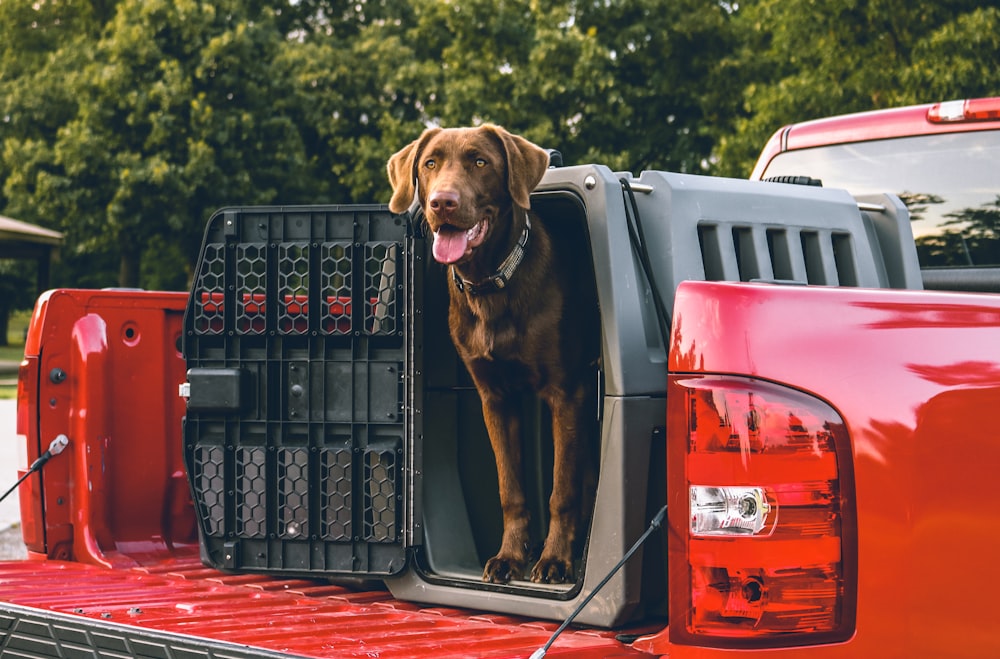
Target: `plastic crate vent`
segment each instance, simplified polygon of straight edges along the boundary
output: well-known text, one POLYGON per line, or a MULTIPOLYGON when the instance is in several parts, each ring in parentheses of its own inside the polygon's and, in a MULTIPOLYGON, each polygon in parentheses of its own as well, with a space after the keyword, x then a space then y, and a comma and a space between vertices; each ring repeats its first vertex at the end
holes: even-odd
POLYGON ((325 242, 320 244, 292 243, 269 246, 252 244, 231 246, 212 244, 206 245, 196 288, 194 332, 200 335, 217 335, 225 333, 228 326, 241 335, 278 332, 283 335, 317 332, 327 335, 349 334, 362 331, 369 335, 388 335, 401 333, 394 284, 401 245, 397 243, 372 243, 364 245, 364 312, 359 320, 353 312, 353 267, 355 246, 349 242, 325 242), (310 316, 310 252, 318 252, 316 277, 319 290, 318 301, 319 313, 310 316), (235 251, 233 263, 235 294, 228 307, 235 312, 227 317, 226 255, 233 247, 235 251), (268 251, 273 251, 277 265, 272 297, 268 295, 268 251), (268 319, 268 299, 274 305, 273 320, 268 319))
POLYGON ((185 356, 187 360, 189 396, 185 428, 185 457, 199 521, 204 562, 222 569, 303 574, 393 574, 404 568, 406 441, 406 224, 384 206, 343 208, 251 208, 220 211, 209 222, 185 319, 185 356))
POLYGON ((811 227, 770 227, 757 224, 748 224, 702 221, 698 225, 698 237, 706 281, 735 281, 774 280, 795 281, 818 285, 843 286, 858 286, 860 276, 854 256, 853 236, 851 232, 811 227))

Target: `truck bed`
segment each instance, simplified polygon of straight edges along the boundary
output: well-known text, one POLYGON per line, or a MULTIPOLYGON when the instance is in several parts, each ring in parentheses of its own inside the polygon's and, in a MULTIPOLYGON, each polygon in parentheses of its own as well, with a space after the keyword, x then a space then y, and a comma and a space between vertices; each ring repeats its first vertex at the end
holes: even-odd
MULTIPOLYGON (((123 570, 63 561, 16 561, 0 563, 0 654, 4 657, 301 657, 526 657, 543 645, 558 624, 442 607, 427 608, 397 600, 379 586, 355 589, 318 580, 282 579, 258 575, 229 575, 202 566, 195 552, 154 565, 123 570)), ((546 656, 585 657, 631 657, 650 656, 624 645, 611 630, 566 630, 546 656)), ((655 628, 630 630, 629 638, 655 628)))
MULTIPOLYGON (((544 644, 560 623, 404 602, 393 597, 379 579, 341 578, 335 586, 330 579, 224 572, 202 565, 189 490, 181 461, 180 441, 184 402, 177 394, 186 367, 179 351, 184 293, 60 290, 45 295, 37 309, 21 369, 17 434, 27 447, 27 464, 34 462, 57 435, 69 437, 69 447, 20 485, 22 531, 28 559, 0 563, 0 656, 21 659, 38 657, 187 658, 202 657, 526 657, 544 644)), ((548 652, 548 656, 597 657, 647 656, 617 639, 615 631, 565 631, 548 652)), ((629 638, 663 627, 659 624, 629 631, 629 638)))

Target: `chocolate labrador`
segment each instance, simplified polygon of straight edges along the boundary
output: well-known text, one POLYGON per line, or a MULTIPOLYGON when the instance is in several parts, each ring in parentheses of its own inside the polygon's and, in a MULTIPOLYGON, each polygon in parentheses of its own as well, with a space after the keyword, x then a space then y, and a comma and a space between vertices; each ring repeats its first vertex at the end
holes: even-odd
POLYGON ((524 576, 529 557, 528 512, 522 478, 521 409, 517 394, 524 389, 534 391, 551 410, 554 464, 549 530, 541 553, 529 576, 536 583, 558 583, 574 579, 573 546, 587 518, 582 513, 586 484, 592 473, 589 445, 595 424, 596 378, 594 368, 599 352, 598 312, 586 253, 561 248, 558 227, 531 213, 529 196, 549 166, 549 153, 534 144, 493 124, 472 128, 430 128, 390 158, 387 169, 393 192, 389 206, 397 214, 410 207, 416 194, 433 238, 432 257, 448 269, 450 335, 480 395, 487 430, 496 460, 503 525, 501 548, 484 566, 483 581, 502 584, 524 576))

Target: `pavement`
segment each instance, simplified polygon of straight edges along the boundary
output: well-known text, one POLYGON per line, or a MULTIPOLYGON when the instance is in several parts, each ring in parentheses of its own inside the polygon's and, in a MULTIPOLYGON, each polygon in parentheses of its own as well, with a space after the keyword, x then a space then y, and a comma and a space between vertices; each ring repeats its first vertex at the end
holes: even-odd
MULTIPOLYGON (((15 423, 16 401, 12 399, 0 399, 0 495, 13 485, 17 478, 17 469, 22 466, 22 460, 26 460, 25 453, 19 448, 20 442, 15 434, 15 423)), ((20 524, 19 507, 15 491, 0 503, 0 531, 5 530, 14 524, 20 524)), ((0 361, 0 385, 16 384, 18 363, 9 361, 0 361)))
MULTIPOLYGON (((12 399, 0 399, 0 495, 12 487, 16 481, 18 468, 26 466, 26 459, 23 446, 15 433, 15 423, 16 401, 12 399)), ((27 557, 21 534, 19 502, 16 490, 0 502, 0 560, 20 559, 27 557)), ((0 385, 16 385, 18 363, 13 361, 0 361, 0 385)))
MULTIPOLYGON (((17 470, 26 466, 26 457, 23 445, 15 433, 15 421, 16 401, 12 399, 0 399, 0 493, 6 492, 17 481, 17 470)), ((0 502, 0 560, 18 559, 26 557, 26 551, 21 538, 19 501, 16 490, 0 502)))

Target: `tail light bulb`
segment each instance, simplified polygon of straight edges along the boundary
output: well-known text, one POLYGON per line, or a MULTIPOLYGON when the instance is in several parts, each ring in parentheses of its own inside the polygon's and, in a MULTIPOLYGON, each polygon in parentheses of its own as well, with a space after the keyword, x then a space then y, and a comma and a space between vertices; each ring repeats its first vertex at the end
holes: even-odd
POLYGON ((695 536, 726 536, 757 535, 767 530, 772 507, 763 488, 752 487, 690 486, 691 534, 695 536))

